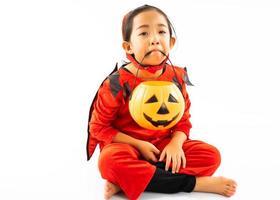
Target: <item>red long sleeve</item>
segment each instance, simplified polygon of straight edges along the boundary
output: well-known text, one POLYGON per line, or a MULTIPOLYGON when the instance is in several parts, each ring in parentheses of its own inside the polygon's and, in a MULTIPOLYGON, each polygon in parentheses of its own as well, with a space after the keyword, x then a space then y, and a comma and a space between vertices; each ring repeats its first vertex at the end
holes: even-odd
POLYGON ((122 91, 119 91, 119 92, 115 98, 111 92, 110 93, 110 88, 109 79, 107 79, 102 85, 99 90, 98 92, 96 101, 94 103, 94 108, 93 110, 91 119, 89 123, 90 129, 90 134, 99 142, 103 143, 103 145, 107 145, 107 144, 111 143, 113 138, 119 131, 112 126, 112 123, 115 119, 120 106, 121 102, 122 101, 118 100, 120 95, 121 95, 122 91))
MULTIPOLYGON (((192 126, 192 125, 190 121, 190 119, 189 121, 191 115, 190 115, 189 111, 191 103, 187 92, 185 83, 184 83, 180 85, 182 85, 182 92, 185 102, 185 110, 183 115, 179 122, 172 128, 172 132, 179 131, 186 133, 187 139, 189 139, 190 128, 191 130, 192 126)), ((182 76, 186 75, 183 73, 186 73, 185 71, 183 72, 181 70, 182 76)))

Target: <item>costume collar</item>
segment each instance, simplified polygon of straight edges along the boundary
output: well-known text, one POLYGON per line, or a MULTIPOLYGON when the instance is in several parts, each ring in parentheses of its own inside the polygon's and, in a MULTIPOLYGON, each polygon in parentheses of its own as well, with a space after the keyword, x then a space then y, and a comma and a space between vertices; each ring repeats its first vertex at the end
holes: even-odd
POLYGON ((143 65, 138 62, 134 57, 132 54, 126 54, 127 59, 130 60, 133 65, 137 68, 141 70, 145 70, 149 72, 150 73, 151 73, 155 74, 156 72, 157 71, 163 69, 163 68, 165 65, 168 58, 167 56, 166 58, 163 62, 158 65, 143 65))

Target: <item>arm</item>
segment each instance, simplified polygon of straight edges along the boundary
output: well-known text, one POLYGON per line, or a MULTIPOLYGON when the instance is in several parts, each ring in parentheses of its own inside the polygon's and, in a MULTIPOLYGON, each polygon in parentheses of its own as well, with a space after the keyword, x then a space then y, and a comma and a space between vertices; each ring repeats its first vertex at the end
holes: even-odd
MULTIPOLYGON (((184 82, 182 82, 182 94, 184 98, 185 102, 185 108, 184 113, 182 117, 178 123, 173 127, 172 128, 172 132, 174 133, 180 131, 178 132, 186 133, 184 134, 188 137, 186 138, 189 139, 189 133, 192 126, 191 121, 190 123, 190 118, 191 116, 189 111, 190 109, 191 103, 188 94, 186 90, 186 86, 184 82)), ((182 71, 183 77, 185 72, 186 71, 182 71)))
POLYGON ((189 139, 189 133, 192 126, 189 119, 190 117, 189 111, 190 107, 191 104, 187 93, 185 85, 183 81, 182 88, 182 92, 185 102, 185 108, 184 113, 182 117, 178 123, 173 127, 172 128, 173 135, 172 138, 169 143, 163 150, 160 156, 160 161, 166 160, 166 162, 165 169, 168 170, 169 168, 170 163, 172 162, 172 173, 179 172, 182 163, 182 167, 186 167, 186 161, 185 154, 182 147, 185 140, 189 139))
POLYGON ((141 140, 135 138, 121 132, 118 132, 113 138, 112 142, 117 143, 123 143, 128 144, 136 148, 138 148, 138 147, 141 142, 141 140))
POLYGON ((132 137, 128 135, 121 132, 118 132, 113 138, 112 142, 119 143, 123 143, 128 144, 132 146, 138 150, 147 161, 150 161, 157 162, 157 159, 155 154, 159 154, 160 152, 154 145, 146 141, 140 140, 132 137))
POLYGON ((136 148, 143 156, 146 160, 151 161, 157 162, 157 159, 155 155, 160 153, 158 149, 152 144, 148 142, 136 139, 126 134, 121 132, 112 126, 113 121, 116 119, 119 109, 123 102, 123 95, 121 90, 117 93, 115 93, 115 96, 112 94, 109 82, 109 80, 106 80, 103 85, 99 88, 97 99, 94 104, 94 109, 92 113, 92 117, 90 123, 90 134, 96 139, 101 142, 105 145, 112 143, 125 143, 130 145, 136 148))
POLYGON ((175 143, 181 147, 182 147, 183 144, 187 138, 186 134, 185 133, 180 131, 175 131, 177 132, 174 132, 172 137, 171 142, 175 143))
POLYGON ((107 80, 103 82, 103 83, 99 89, 97 95, 97 97, 93 105, 94 106, 93 110, 91 114, 91 119, 89 123, 89 130, 91 137, 95 139, 100 143, 106 145, 112 142, 113 137, 118 133, 118 130, 113 127, 112 124, 116 117, 122 103, 122 92, 121 90, 114 96, 112 92, 110 86, 110 82, 108 78, 107 80))

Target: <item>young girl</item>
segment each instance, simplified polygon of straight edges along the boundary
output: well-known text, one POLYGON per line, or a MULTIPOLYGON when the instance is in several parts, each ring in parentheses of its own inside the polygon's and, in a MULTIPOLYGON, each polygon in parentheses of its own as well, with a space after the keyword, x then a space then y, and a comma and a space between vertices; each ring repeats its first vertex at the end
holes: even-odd
POLYGON ((204 142, 190 139, 189 134, 191 127, 189 110, 190 102, 185 85, 188 80, 186 70, 167 64, 169 52, 175 44, 175 39, 172 35, 172 25, 164 12, 154 6, 144 5, 133 10, 126 14, 122 22, 123 48, 130 62, 115 70, 101 85, 91 107, 89 121, 87 152, 89 161, 98 143, 101 150, 99 161, 99 169, 102 177, 107 180, 105 187, 105 199, 109 199, 113 195, 122 190, 128 198, 134 200, 138 198, 143 191, 148 191, 164 193, 189 192, 195 191, 217 193, 228 197, 234 195, 236 188, 235 181, 222 177, 211 177, 220 164, 220 153, 215 147, 204 142), (185 102, 184 115, 176 125, 166 130, 150 130, 140 127, 131 117, 128 107, 129 97, 135 87, 142 82, 150 80, 169 81, 176 84, 182 92, 185 102))

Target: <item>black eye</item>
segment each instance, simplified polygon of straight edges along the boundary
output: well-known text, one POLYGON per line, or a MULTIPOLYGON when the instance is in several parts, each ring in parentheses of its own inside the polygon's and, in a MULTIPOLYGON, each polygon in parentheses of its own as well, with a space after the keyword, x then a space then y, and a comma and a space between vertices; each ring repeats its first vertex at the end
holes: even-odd
POLYGON ((178 102, 174 96, 171 95, 173 94, 170 94, 168 100, 168 102, 178 103, 178 102))
POLYGON ((147 36, 148 34, 148 32, 142 32, 138 35, 141 36, 147 36))
POLYGON ((158 100, 154 94, 152 97, 148 99, 145 103, 153 103, 158 102, 158 100))

